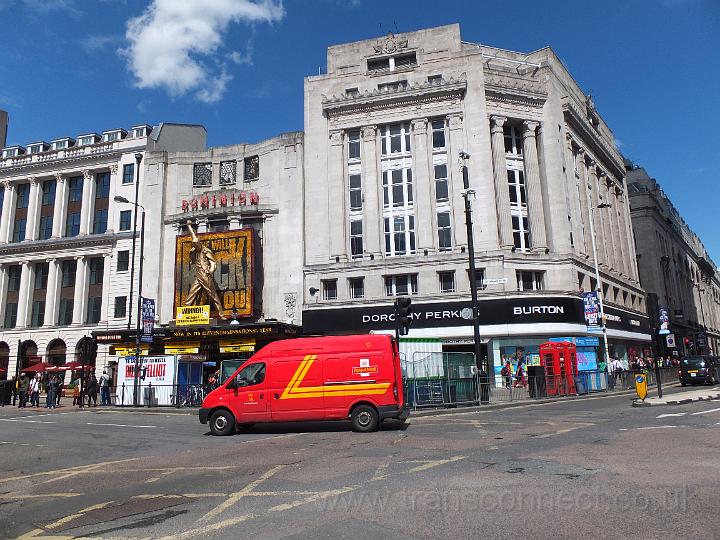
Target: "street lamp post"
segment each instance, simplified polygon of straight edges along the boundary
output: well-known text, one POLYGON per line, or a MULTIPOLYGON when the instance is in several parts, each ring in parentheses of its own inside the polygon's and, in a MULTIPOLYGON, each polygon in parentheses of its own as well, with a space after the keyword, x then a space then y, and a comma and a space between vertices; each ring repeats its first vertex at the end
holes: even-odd
POLYGON ((479 370, 480 394, 480 402, 487 402, 487 389, 490 366, 488 361, 487 371, 485 371, 481 355, 479 328, 479 314, 477 294, 476 271, 475 263, 474 242, 472 223, 472 210, 470 198, 475 196, 475 191, 470 188, 467 161, 471 156, 462 150, 459 154, 459 159, 461 166, 463 182, 463 190, 462 195, 464 199, 466 224, 467 230, 467 242, 470 280, 474 346, 475 363, 479 370))
MULTIPOLYGON (((604 303, 601 278, 599 270, 596 242, 594 227, 594 210, 590 216, 590 232, 593 252, 595 276, 596 276, 600 313, 601 327, 603 336, 605 364, 609 366, 609 353, 607 333, 606 323, 604 309, 604 303)), ((609 208, 612 206, 607 203, 602 203, 597 205, 597 209, 609 208)), ((592 209, 593 205, 590 199, 590 196, 588 192, 588 207, 592 209)))
MULTIPOLYGON (((138 204, 136 199, 134 206, 142 209, 140 233, 140 254, 138 278, 138 297, 136 311, 136 330, 135 357, 133 393, 133 405, 138 407, 139 399, 139 372, 141 348, 141 319, 143 276, 144 252, 145 216, 146 212, 143 205, 138 204)), ((119 203, 130 204, 129 200, 121 196, 115 196, 114 200, 119 203)))
MULTIPOLYGON (((127 329, 131 328, 132 309, 133 303, 133 290, 135 267, 136 246, 137 226, 137 214, 139 194, 140 170, 140 165, 144 155, 138 151, 135 155, 135 194, 134 205, 133 228, 132 244, 130 286, 128 313, 127 329)), ((115 200, 123 199, 127 203, 131 202, 126 199, 127 198, 117 196, 115 200)))

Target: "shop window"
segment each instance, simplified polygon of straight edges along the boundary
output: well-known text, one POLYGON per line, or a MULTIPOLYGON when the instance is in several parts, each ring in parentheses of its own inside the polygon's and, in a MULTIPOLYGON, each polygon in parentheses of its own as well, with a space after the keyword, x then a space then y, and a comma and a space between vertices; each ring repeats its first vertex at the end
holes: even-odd
POLYGON ((450 293, 455 292, 455 272, 453 271, 438 272, 439 284, 441 293, 450 293))
POLYGON ((322 280, 322 284, 323 300, 337 300, 337 279, 331 280, 322 280))
POLYGON ((364 277, 356 277, 354 278, 349 278, 348 282, 350 291, 350 297, 354 299, 361 299, 365 297, 364 292, 364 277))
POLYGON ((544 289, 544 272, 540 271, 517 271, 517 291, 540 291, 544 289))
POLYGON ((386 296, 397 296, 414 295, 418 293, 417 282, 417 274, 405 274, 401 275, 385 276, 385 282, 386 296))

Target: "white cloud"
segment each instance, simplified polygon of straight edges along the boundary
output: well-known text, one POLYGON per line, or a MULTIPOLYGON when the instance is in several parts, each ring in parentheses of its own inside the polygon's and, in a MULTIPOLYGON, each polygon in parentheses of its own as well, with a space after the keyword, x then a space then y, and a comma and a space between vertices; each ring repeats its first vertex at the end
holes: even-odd
POLYGON ((90 35, 80 40, 80 44, 86 51, 91 52, 97 51, 119 42, 119 37, 111 35, 90 35))
MULTIPOLYGON (((228 74, 220 58, 219 51, 223 45, 223 37, 231 23, 248 22, 274 22, 282 19, 285 13, 282 4, 275 0, 202 0, 154 0, 141 16, 128 20, 126 35, 130 46, 121 52, 127 57, 129 70, 135 75, 135 85, 139 88, 163 88, 173 97, 194 91, 197 99, 209 103, 220 100, 232 76, 228 74)), ((230 53, 230 60, 242 60, 242 53, 236 58, 230 53)))

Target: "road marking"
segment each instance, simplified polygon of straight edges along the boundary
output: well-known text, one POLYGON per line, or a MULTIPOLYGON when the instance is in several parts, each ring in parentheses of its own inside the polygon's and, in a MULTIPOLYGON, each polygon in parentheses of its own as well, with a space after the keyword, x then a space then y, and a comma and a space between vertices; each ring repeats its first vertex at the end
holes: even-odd
POLYGON ((355 490, 360 486, 345 486, 347 487, 320 492, 298 500, 288 503, 283 503, 272 507, 267 511, 272 512, 277 512, 289 510, 305 504, 318 501, 326 498, 341 495, 355 490))
POLYGON ((706 414, 714 412, 720 411, 720 408, 716 408, 714 409, 713 409, 691 413, 691 415, 699 415, 706 414))
POLYGON ((0 420, 8 422, 15 422, 36 423, 51 424, 55 424, 58 422, 52 421, 31 420, 17 419, 0 419, 0 420))
POLYGON ((109 501, 107 502, 101 503, 89 506, 73 514, 64 517, 50 524, 45 526, 46 529, 53 529, 65 524, 78 518, 91 511, 101 509, 113 503, 115 501, 109 501))
POLYGON ((582 424, 575 426, 567 428, 561 429, 557 431, 551 433, 547 433, 536 436, 535 438, 540 439, 547 438, 571 432, 572 431, 595 425, 594 423, 582 423, 582 424))
POLYGON ((387 477, 388 475, 386 474, 389 466, 389 463, 386 463, 379 465, 374 475, 371 479, 371 481, 374 481, 383 479, 387 477))
POLYGON ((70 498, 78 496, 83 495, 82 493, 48 493, 44 494, 0 494, 0 500, 21 500, 28 499, 51 498, 70 498))
POLYGON ((441 460, 425 461, 419 463, 424 463, 411 469, 406 472, 408 473, 413 473, 423 471, 441 465, 458 461, 465 459, 468 456, 455 456, 450 458, 441 460))
POLYGON ((633 428, 620 428, 619 431, 640 430, 664 429, 671 428, 675 428, 679 426, 673 425, 664 425, 662 426, 649 426, 633 428))
POLYGON ((182 540, 199 536, 205 536, 212 532, 231 527, 248 520, 257 517, 255 514, 247 514, 222 521, 217 523, 171 535, 160 538, 159 540, 182 540))
POLYGON ((258 478, 248 484, 238 492, 234 493, 219 505, 202 516, 199 521, 205 521, 221 513, 233 505, 246 495, 285 467, 287 465, 277 465, 264 473, 258 478))
POLYGON ((130 425, 110 423, 98 423, 88 422, 85 424, 89 425, 102 426, 123 427, 127 427, 148 428, 157 428, 157 426, 147 425, 130 425))
POLYGON ((44 472, 28 474, 20 476, 5 478, 0 478, 0 483, 16 480, 25 480, 31 478, 64 473, 81 474, 92 471, 87 470, 90 467, 95 468, 103 466, 112 465, 120 463, 125 463, 131 461, 137 460, 140 458, 131 458, 127 459, 103 462, 92 465, 85 465, 63 469, 58 469, 44 472))
POLYGON ((47 445, 39 445, 24 443, 20 443, 9 441, 0 441, 0 445, 5 444, 17 446, 35 447, 44 448, 42 447, 47 447, 47 445))
POLYGON ((687 414, 686 412, 682 412, 678 413, 673 413, 661 414, 656 417, 658 419, 668 417, 679 417, 683 416, 687 414))

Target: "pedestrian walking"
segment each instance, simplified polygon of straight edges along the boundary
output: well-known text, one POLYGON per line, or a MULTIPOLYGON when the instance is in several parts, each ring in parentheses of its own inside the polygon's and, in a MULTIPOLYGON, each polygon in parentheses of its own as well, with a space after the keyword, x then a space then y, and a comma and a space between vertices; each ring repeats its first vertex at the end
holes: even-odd
POLYGON ((57 383, 56 404, 56 406, 60 407, 60 399, 62 396, 63 391, 64 387, 64 378, 59 375, 56 377, 57 383))
POLYGON ((110 405, 110 378, 108 375, 106 370, 103 370, 103 374, 101 376, 99 380, 101 399, 101 405, 106 406, 110 405))
POLYGON ((76 381, 74 385, 73 392, 73 403, 72 401, 73 406, 81 404, 80 403, 80 386, 79 381, 76 381))
POLYGON ((88 400, 87 402, 89 408, 91 401, 93 402, 93 406, 97 407, 97 403, 98 383, 97 379, 93 374, 88 380, 88 389, 87 391, 88 400))
POLYGON ((29 382, 27 378, 23 372, 18 383, 18 408, 26 408, 26 405, 28 397, 29 382))
POLYGON ((526 387, 528 382, 526 381, 524 368, 522 362, 518 362, 515 375, 515 379, 514 388, 519 386, 526 387))
POLYGON ((501 370, 501 375, 503 378, 505 388, 510 388, 511 384, 512 374, 512 369, 509 361, 507 361, 501 370))
POLYGON ((12 405, 14 406, 16 405, 17 397, 18 382, 16 376, 13 376, 10 381, 10 391, 12 394, 12 405))
POLYGON ((613 385, 617 384, 618 379, 622 376, 623 368, 622 364, 617 357, 612 359, 611 368, 614 380, 613 385))
POLYGON ((39 397, 41 386, 41 375, 38 373, 30 382, 29 386, 30 396, 30 403, 31 407, 40 407, 39 402, 39 397))
POLYGON ((48 380, 47 389, 47 408, 52 409, 56 408, 56 397, 58 386, 58 381, 56 377, 52 377, 48 380))

